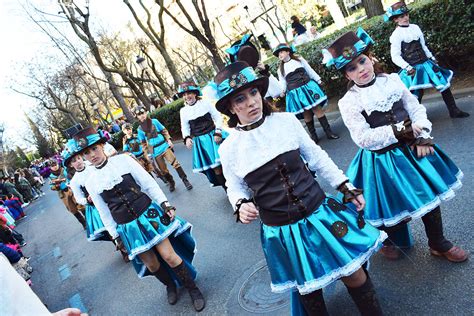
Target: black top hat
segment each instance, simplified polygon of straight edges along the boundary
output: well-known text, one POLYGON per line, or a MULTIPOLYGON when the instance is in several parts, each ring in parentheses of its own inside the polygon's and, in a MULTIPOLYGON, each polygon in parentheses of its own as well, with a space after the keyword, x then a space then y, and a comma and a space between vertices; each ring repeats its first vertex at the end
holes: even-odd
POLYGON ((180 97, 182 97, 185 92, 194 92, 199 96, 203 95, 202 94, 200 87, 193 82, 189 81, 188 82, 184 82, 179 85, 177 95, 180 97))
POLYGON ((384 15, 384 21, 390 21, 397 17, 405 14, 411 11, 411 9, 409 9, 404 1, 400 1, 393 4, 389 7, 388 7, 387 11, 384 15))
POLYGON ((108 140, 107 139, 96 131, 95 129, 91 127, 87 127, 79 131, 75 134, 73 136, 74 141, 75 139, 76 145, 76 154, 81 152, 85 149, 95 144, 104 143, 108 140))
POLYGON ((267 91, 269 82, 267 77, 261 77, 259 78, 251 66, 245 62, 239 61, 228 65, 215 76, 214 81, 217 86, 217 92, 219 99, 216 104, 217 110, 224 114, 230 116, 231 114, 229 110, 229 98, 236 93, 244 89, 254 86, 258 88, 263 98, 267 91))

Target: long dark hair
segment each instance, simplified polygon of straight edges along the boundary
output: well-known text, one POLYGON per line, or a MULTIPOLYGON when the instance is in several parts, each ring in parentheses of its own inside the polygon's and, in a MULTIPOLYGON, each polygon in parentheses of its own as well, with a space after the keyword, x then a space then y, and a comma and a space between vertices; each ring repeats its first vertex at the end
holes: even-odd
MULTIPOLYGON (((366 51, 362 53, 366 55, 367 55, 370 60, 375 62, 374 63, 374 72, 377 77, 386 74, 385 68, 385 64, 380 63, 373 53, 369 50, 366 51)), ((347 90, 349 90, 356 84, 351 80, 349 80, 347 86, 347 90)), ((347 65, 341 69, 341 72, 345 75, 347 65)))
MULTIPOLYGON (((301 61, 301 56, 294 54, 290 49, 290 59, 296 60, 297 61, 301 61)), ((283 77, 285 76, 284 64, 285 62, 280 60, 279 69, 283 77)))
MULTIPOLYGON (((265 100, 263 94, 262 96, 262 112, 264 117, 271 115, 274 111, 273 107, 265 100)), ((237 126, 240 122, 237 115, 236 114, 232 114, 229 110, 228 114, 226 114, 229 118, 228 123, 227 123, 229 127, 233 128, 237 126)))

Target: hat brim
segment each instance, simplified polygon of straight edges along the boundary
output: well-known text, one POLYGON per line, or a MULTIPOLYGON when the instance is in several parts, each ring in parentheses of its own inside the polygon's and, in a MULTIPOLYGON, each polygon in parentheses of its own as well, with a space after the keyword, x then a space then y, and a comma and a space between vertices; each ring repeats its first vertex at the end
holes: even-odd
POLYGON ((279 52, 283 50, 285 50, 289 52, 291 52, 291 48, 287 47, 282 47, 274 51, 273 52, 272 54, 276 57, 278 57, 279 52))
POLYGON ((268 77, 261 77, 238 88, 224 97, 220 99, 216 102, 216 109, 220 112, 228 116, 233 115, 230 111, 230 107, 229 100, 232 96, 241 91, 250 87, 256 86, 259 90, 260 93, 263 99, 268 89, 269 81, 268 77))
POLYGON ((401 16, 408 13, 412 11, 412 9, 408 9, 408 10, 404 12, 399 14, 393 15, 390 17, 389 16, 389 21, 393 21, 394 18, 401 16))
POLYGON ((201 92, 197 90, 189 90, 187 91, 177 92, 176 95, 181 98, 183 97, 184 93, 188 92, 192 92, 196 94, 198 95, 196 96, 201 96, 201 92))

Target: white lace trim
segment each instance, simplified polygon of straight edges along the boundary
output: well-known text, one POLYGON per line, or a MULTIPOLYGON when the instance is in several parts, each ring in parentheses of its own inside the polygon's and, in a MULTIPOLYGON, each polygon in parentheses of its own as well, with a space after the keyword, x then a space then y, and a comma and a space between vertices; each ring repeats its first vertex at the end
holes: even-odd
POLYGON ((101 228, 93 232, 87 239, 89 241, 95 241, 100 238, 102 237, 102 233, 105 232, 107 232, 107 229, 104 227, 101 228))
POLYGON ((425 215, 440 205, 442 201, 447 201, 455 197, 455 192, 453 191, 460 189, 462 186, 461 178, 462 179, 464 175, 460 170, 456 175, 457 181, 450 185, 448 189, 444 192, 435 197, 433 200, 420 207, 420 208, 412 212, 406 210, 391 218, 387 219, 382 219, 374 220, 366 219, 367 222, 376 227, 383 226, 389 227, 394 226, 398 224, 404 220, 409 218, 413 220, 421 217, 425 215))
POLYGON ((346 265, 337 269, 333 270, 329 273, 319 278, 307 281, 302 285, 298 285, 296 281, 290 281, 280 284, 275 284, 271 283, 271 288, 272 292, 279 293, 285 292, 296 287, 300 294, 304 295, 325 287, 340 278, 350 275, 356 271, 375 253, 381 248, 383 242, 388 236, 384 231, 380 231, 379 236, 373 246, 346 265))

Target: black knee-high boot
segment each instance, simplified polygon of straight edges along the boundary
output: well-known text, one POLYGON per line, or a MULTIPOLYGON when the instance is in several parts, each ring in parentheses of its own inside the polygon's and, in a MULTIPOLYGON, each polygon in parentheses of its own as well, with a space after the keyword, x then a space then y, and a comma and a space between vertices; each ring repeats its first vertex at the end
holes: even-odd
POLYGON ((82 212, 81 211, 77 211, 77 212, 73 214, 81 224, 82 225, 85 230, 86 228, 86 221, 84 216, 82 212))
POLYGON ((338 139, 339 137, 339 136, 332 132, 332 131, 326 116, 325 115, 323 116, 318 118, 319 122, 320 122, 321 126, 325 132, 326 135, 328 139, 338 139))
POLYGON ((172 305, 176 304, 177 300, 178 300, 176 284, 175 283, 169 274, 164 267, 160 266, 160 267, 157 271, 153 273, 158 280, 166 286, 167 294, 167 299, 169 304, 172 305))
POLYGON ((223 190, 227 190, 227 188, 225 184, 226 182, 226 180, 223 174, 215 174, 215 178, 216 178, 218 184, 222 186, 225 189, 223 190))
POLYGON ((193 187, 192 185, 187 178, 187 176, 182 167, 178 167, 176 170, 179 176, 182 180, 187 190, 191 190, 193 187))
POLYGON ((422 217, 423 222, 425 227, 425 231, 428 238, 428 244, 430 248, 436 251, 441 252, 447 252, 454 245, 444 237, 442 220, 440 207, 438 207, 422 217))
POLYGON ((327 316, 329 315, 327 311, 323 295, 322 290, 320 289, 305 295, 299 294, 299 298, 308 316, 327 316))
POLYGON ((183 285, 188 291, 191 297, 195 310, 199 312, 204 309, 205 305, 205 301, 203 296, 201 292, 195 283, 191 275, 184 262, 182 263, 173 269, 173 270, 183 285))
POLYGON ((310 120, 312 121, 305 121, 307 128, 312 140, 316 143, 319 141, 318 134, 317 136, 316 130, 314 124, 314 120, 310 120))
POLYGON ((469 117, 469 113, 460 110, 457 106, 453 95, 450 89, 449 89, 442 92, 441 93, 443 100, 448 108, 449 114, 451 118, 462 118, 469 117))
POLYGON ((418 89, 420 90, 415 90, 415 96, 417 96, 418 102, 421 104, 424 94, 424 90, 422 89, 418 89))
POLYGON ((348 287, 346 286, 349 293, 356 305, 358 309, 362 316, 379 316, 383 315, 382 310, 376 296, 375 290, 370 278, 367 272, 365 271, 367 278, 365 283, 359 287, 355 288, 348 287))

